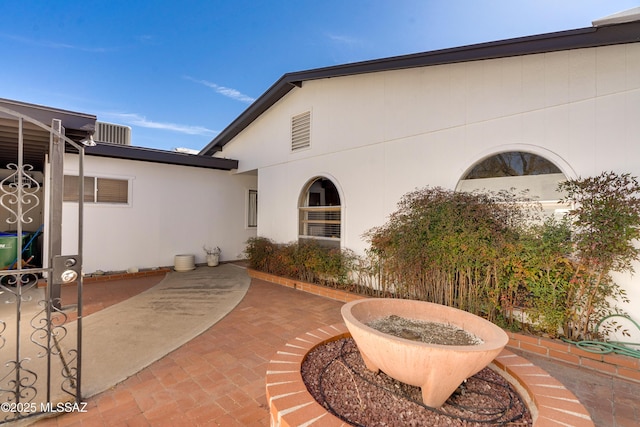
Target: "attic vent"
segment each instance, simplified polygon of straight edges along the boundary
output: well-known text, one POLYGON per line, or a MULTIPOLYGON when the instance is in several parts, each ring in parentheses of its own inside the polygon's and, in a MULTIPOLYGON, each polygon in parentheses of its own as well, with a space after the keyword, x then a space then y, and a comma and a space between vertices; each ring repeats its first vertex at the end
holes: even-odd
POLYGON ((291 148, 293 152, 301 149, 310 147, 310 139, 311 111, 306 112, 292 117, 291 124, 291 141, 292 143, 291 148))
POLYGON ((122 145, 131 145, 131 128, 127 126, 113 124, 102 122, 96 122, 95 134, 93 139, 100 142, 104 142, 122 145))

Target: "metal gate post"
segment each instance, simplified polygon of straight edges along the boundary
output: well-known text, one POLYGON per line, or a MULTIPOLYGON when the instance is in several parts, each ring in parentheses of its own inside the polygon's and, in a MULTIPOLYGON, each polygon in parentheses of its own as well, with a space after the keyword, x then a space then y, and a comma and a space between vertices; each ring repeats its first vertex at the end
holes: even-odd
MULTIPOLYGON (((61 120, 57 119, 52 119, 52 126, 54 132, 51 133, 49 156, 50 160, 50 177, 49 181, 50 197, 49 201, 50 207, 50 212, 49 225, 62 224, 63 179, 64 173, 63 169, 64 151, 65 142, 60 136, 62 132, 61 120)), ((48 231, 49 233, 49 267, 51 267, 52 260, 57 256, 61 255, 62 241, 62 231, 60 226, 50 226, 48 231)), ((61 284, 55 280, 48 280, 48 295, 50 303, 57 309, 61 309, 61 284)))

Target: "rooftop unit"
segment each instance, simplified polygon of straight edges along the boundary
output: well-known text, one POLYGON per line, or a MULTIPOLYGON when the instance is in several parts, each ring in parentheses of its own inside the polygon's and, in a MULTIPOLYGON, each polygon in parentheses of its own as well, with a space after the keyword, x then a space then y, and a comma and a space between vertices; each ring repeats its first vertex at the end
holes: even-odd
POLYGON ((124 145, 131 145, 131 128, 127 126, 119 125, 97 121, 95 127, 94 140, 98 142, 103 142, 124 145))

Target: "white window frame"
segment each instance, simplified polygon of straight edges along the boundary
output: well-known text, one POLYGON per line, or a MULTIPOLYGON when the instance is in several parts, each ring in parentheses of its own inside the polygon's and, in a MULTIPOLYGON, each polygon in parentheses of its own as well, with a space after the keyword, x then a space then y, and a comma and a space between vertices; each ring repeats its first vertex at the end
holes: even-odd
POLYGON ((256 229, 258 224, 258 190, 254 189, 248 189, 246 199, 247 203, 246 216, 246 227, 250 229, 256 229), (255 195, 255 201, 252 200, 252 195, 255 195))
POLYGON ((298 204, 298 239, 311 239, 329 242, 332 246, 336 243, 339 248, 342 244, 342 239, 344 232, 343 206, 344 202, 336 184, 334 180, 327 176, 317 176, 311 180, 303 187, 298 204), (309 206, 309 197, 312 186, 320 179, 328 180, 335 188, 340 199, 340 205, 329 205, 309 206), (326 236, 320 235, 326 232, 326 227, 330 227, 337 226, 338 232, 336 237, 326 236), (323 228, 323 231, 318 234, 312 231, 313 226, 323 228), (319 218, 310 218, 314 216, 319 218), (337 220, 335 217, 337 213, 337 220))
MULTIPOLYGON (((93 196, 92 200, 84 200, 85 205, 105 206, 126 207, 130 207, 132 204, 132 184, 133 178, 130 177, 107 175, 92 174, 83 176, 86 179, 92 179, 93 183, 93 196), (127 183, 127 202, 108 202, 98 201, 98 179, 104 179, 122 181, 127 183)), ((78 172, 65 172, 64 176, 78 177, 78 172)), ((64 200, 65 203, 77 203, 78 201, 76 196, 75 200, 64 200)), ((85 193, 87 190, 87 186, 85 183, 85 193)))

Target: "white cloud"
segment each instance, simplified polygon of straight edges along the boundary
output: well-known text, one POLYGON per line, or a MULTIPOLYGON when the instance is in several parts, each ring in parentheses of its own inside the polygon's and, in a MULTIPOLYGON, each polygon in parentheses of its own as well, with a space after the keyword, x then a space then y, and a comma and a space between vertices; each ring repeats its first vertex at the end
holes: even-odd
POLYGON ((45 40, 40 41, 20 36, 3 34, 2 37, 19 42, 20 43, 30 45, 37 46, 54 49, 62 49, 75 50, 87 52, 104 52, 113 51, 114 49, 110 48, 96 47, 94 48, 90 47, 86 47, 51 41, 45 40))
POLYGON ((361 41, 355 38, 354 38, 347 36, 329 33, 327 36, 330 40, 336 43, 351 46, 353 46, 361 44, 361 41))
POLYGON ((250 103, 256 99, 242 93, 235 89, 226 87, 204 80, 200 80, 187 76, 183 77, 186 79, 213 89, 216 92, 222 95, 241 102, 250 103))
POLYGON ((163 122, 157 122, 149 120, 145 117, 135 113, 104 113, 100 116, 105 116, 118 123, 123 124, 153 129, 166 130, 191 135, 200 135, 211 136, 216 134, 219 132, 200 126, 194 126, 163 122))

